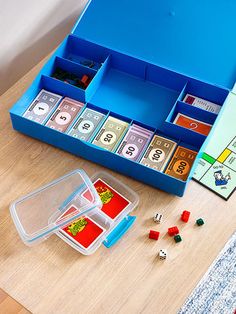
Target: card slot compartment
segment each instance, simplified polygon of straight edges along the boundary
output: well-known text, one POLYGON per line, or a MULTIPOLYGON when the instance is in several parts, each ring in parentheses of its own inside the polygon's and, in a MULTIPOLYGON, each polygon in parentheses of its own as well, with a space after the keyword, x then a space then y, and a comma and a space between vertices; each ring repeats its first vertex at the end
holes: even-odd
POLYGON ((192 95, 214 103, 221 106, 223 105, 225 100, 228 96, 229 90, 226 89, 218 86, 209 84, 202 81, 191 79, 190 78, 184 89, 182 99, 179 100, 182 102, 187 93, 192 95))
POLYGON ((217 115, 213 113, 207 111, 190 105, 180 101, 177 101, 175 105, 170 112, 164 123, 163 129, 168 135, 177 137, 189 144, 193 144, 194 143, 200 148, 204 142, 207 136, 202 134, 175 124, 173 123, 178 113, 182 113, 182 114, 194 119, 213 125, 217 119, 217 115))
POLYGON ((194 144, 199 150, 201 146, 202 146, 207 137, 207 136, 204 135, 193 131, 189 129, 183 127, 172 123, 173 122, 169 122, 165 121, 164 126, 165 131, 166 135, 173 137, 177 137, 182 141, 190 145, 194 144))
POLYGON ((170 113, 167 118, 166 121, 171 122, 173 123, 174 119, 175 119, 177 114, 180 113, 181 113, 190 117, 201 121, 213 125, 218 115, 200 108, 195 107, 191 105, 185 103, 181 101, 177 101, 176 105, 174 106, 174 110, 170 112, 170 113))
POLYGON ((88 247, 85 247, 79 243, 79 242, 74 239, 69 237, 70 236, 60 230, 56 231, 55 234, 61 238, 64 241, 76 250, 80 252, 85 255, 89 255, 94 253, 101 245, 106 238, 109 232, 109 226, 105 226, 104 228, 104 224, 101 224, 94 219, 93 218, 93 216, 86 215, 89 219, 93 220, 94 223, 96 223, 97 226, 104 230, 102 235, 97 236, 91 243, 88 247))
POLYGON ((99 171, 101 172, 97 173, 91 177, 92 182, 94 182, 98 180, 99 179, 105 182, 106 182, 106 184, 110 185, 112 189, 116 190, 119 193, 125 198, 129 200, 131 202, 125 210, 125 214, 131 213, 129 212, 138 205, 138 201, 137 194, 124 183, 115 178, 112 174, 108 174, 110 173, 103 171, 99 171))
POLYGON ((90 143, 79 140, 68 135, 46 127, 22 117, 11 113, 14 129, 19 131, 32 137, 69 152, 77 156, 82 157, 101 165, 105 165, 109 168, 116 171, 118 164, 119 172, 121 173, 141 181, 147 184, 179 196, 182 196, 186 187, 186 182, 177 179, 155 170, 148 168, 143 165, 125 158, 121 156, 90 143))

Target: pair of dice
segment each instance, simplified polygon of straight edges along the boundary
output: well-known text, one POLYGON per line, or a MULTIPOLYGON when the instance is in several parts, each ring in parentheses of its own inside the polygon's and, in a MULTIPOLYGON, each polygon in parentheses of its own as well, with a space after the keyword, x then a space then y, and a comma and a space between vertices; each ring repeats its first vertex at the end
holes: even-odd
MULTIPOLYGON (((160 249, 159 254, 159 259, 161 260, 165 260, 167 257, 167 250, 165 249, 160 249)), ((162 222, 163 216, 162 214, 158 213, 153 217, 153 218, 156 223, 160 224, 162 222)), ((158 238, 159 236, 159 232, 155 232, 158 233, 158 238)))

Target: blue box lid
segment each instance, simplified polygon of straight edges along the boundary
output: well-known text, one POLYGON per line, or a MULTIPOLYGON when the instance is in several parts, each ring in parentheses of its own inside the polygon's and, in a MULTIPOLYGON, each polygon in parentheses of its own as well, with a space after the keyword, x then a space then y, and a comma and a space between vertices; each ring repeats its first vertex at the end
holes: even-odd
POLYGON ((140 0, 91 0, 88 6, 75 26, 72 33, 79 37, 106 47, 147 61, 200 80, 226 88, 232 89, 236 80, 236 51, 235 28, 236 0, 230 0, 164 0, 150 0, 146 1, 140 0))

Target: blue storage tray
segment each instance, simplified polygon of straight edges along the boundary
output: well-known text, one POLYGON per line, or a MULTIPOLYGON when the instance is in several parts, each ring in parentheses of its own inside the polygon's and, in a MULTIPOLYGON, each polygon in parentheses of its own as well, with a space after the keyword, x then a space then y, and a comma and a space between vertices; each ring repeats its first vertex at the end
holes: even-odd
POLYGON ((219 118, 223 114, 225 101, 234 84, 236 75, 236 45, 233 41, 234 21, 233 11, 236 7, 236 3, 230 0, 226 7, 224 1, 202 1, 184 0, 180 3, 175 0, 164 1, 150 0, 146 5, 140 0, 121 1, 91 0, 72 31, 41 70, 32 84, 10 111, 13 127, 17 130, 33 137, 137 179, 167 192, 182 196, 200 155, 204 144, 210 139, 219 118), (77 139, 26 119, 22 115, 42 88, 55 93, 85 102, 87 106, 119 118, 130 123, 134 122, 167 137, 176 140, 179 144, 200 152, 187 181, 182 181, 129 160, 91 144, 77 139), (83 90, 50 77, 57 65, 75 74, 86 73, 94 77, 88 87, 83 90), (178 111, 215 126, 207 137, 200 134, 173 124, 173 117, 178 111), (187 92, 223 106, 218 116, 183 103, 183 97, 187 92), (82 57, 102 64, 100 68, 92 69, 86 68, 76 62, 82 57), (224 16, 224 23, 218 22, 219 16, 224 16), (224 52, 227 58, 221 57, 224 52))

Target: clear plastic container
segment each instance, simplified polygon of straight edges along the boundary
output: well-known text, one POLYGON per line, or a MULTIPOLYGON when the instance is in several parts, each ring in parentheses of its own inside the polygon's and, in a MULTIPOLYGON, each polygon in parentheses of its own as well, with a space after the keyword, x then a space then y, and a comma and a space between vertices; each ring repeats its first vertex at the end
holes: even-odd
MULTIPOLYGON (((76 170, 64 176, 13 202, 10 207, 11 215, 19 234, 26 245, 32 245, 41 242, 48 238, 51 234, 55 233, 68 244, 81 253, 87 255, 92 254, 104 242, 108 241, 108 237, 121 222, 123 223, 122 228, 129 214, 138 204, 139 199, 137 194, 125 185, 106 172, 101 172, 96 174, 90 179, 83 170, 76 170)), ((114 243, 124 232, 118 228, 114 238, 114 243)))

